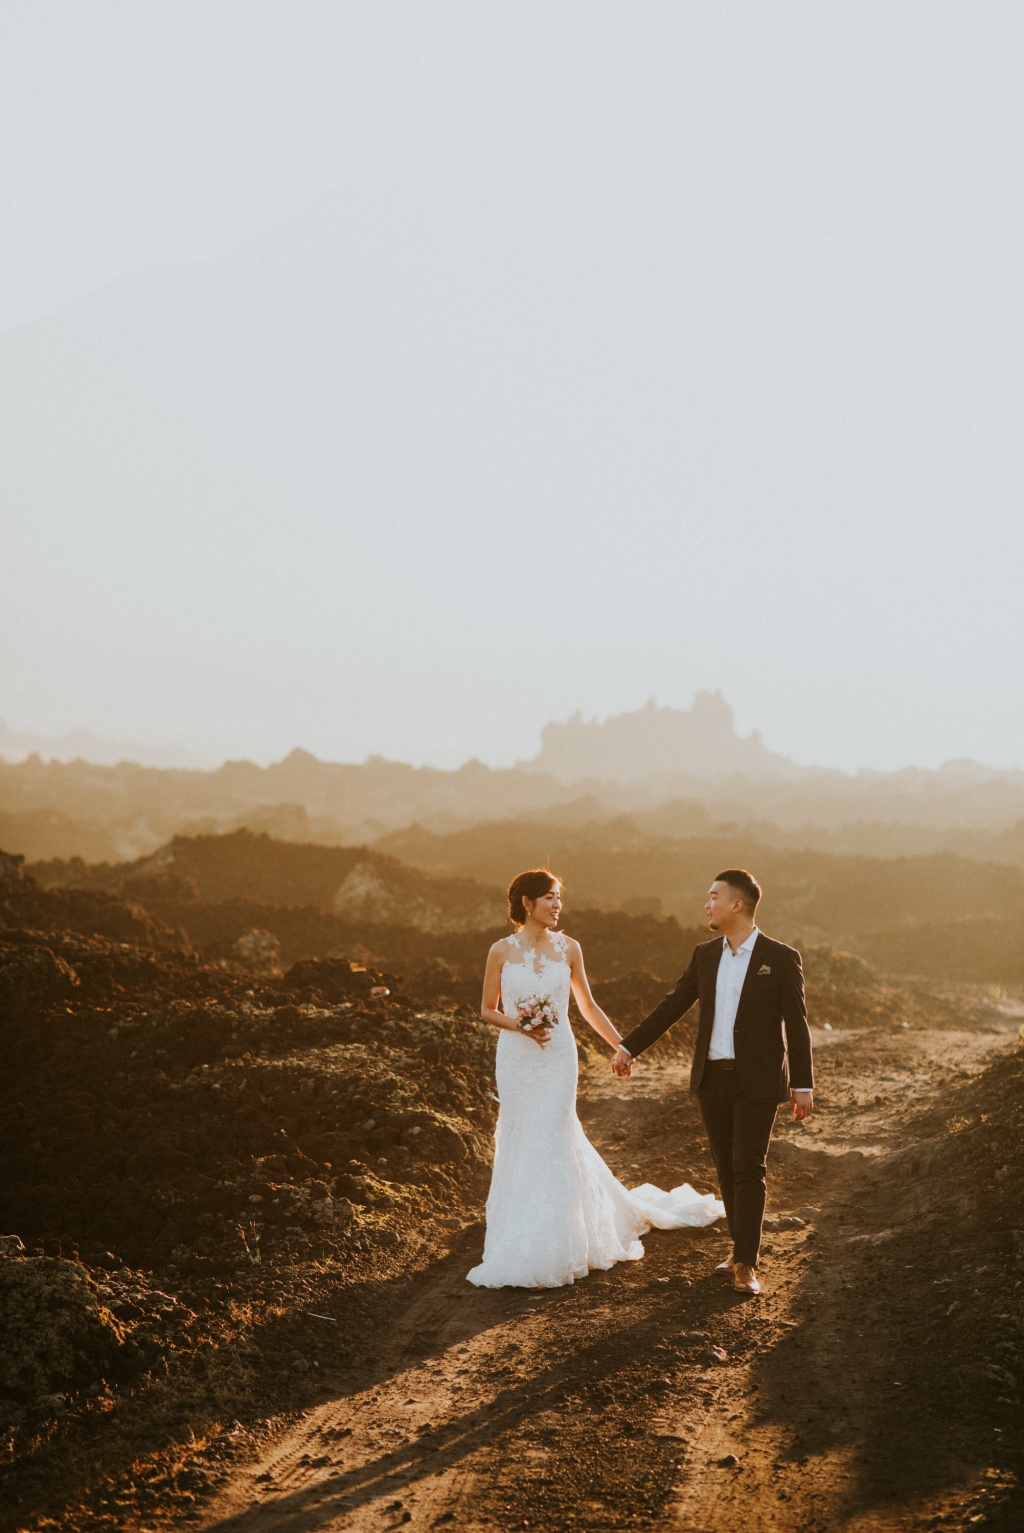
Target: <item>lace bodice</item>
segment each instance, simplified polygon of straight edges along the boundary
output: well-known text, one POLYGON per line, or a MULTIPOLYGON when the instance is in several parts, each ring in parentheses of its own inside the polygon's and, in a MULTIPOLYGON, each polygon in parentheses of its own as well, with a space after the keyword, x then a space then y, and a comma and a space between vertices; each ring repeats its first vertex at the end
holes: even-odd
MULTIPOLYGON (((568 958, 568 940, 562 933, 554 932, 550 939, 555 956, 549 956, 528 945, 518 933, 507 939, 512 951, 503 964, 501 975, 502 1005, 507 1015, 515 1015, 520 1005, 529 1000, 550 998, 557 1009, 561 1023, 565 1023, 568 1031, 568 1006, 571 987, 571 971, 568 958)), ((552 1042, 559 1031, 557 1026, 553 1031, 552 1042)))

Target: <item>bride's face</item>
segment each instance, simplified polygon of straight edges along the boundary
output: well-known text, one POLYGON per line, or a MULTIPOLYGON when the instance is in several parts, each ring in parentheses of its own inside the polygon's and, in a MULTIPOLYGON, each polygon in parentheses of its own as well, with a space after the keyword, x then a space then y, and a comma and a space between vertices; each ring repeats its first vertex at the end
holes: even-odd
POLYGON ((558 925, 562 906, 561 888, 556 884, 552 889, 531 902, 524 899, 527 915, 551 931, 558 925))

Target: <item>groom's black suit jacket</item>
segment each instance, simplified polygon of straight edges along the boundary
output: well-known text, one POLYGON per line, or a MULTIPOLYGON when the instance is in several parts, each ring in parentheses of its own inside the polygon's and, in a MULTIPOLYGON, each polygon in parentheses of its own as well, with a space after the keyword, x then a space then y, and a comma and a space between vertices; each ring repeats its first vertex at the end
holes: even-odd
MULTIPOLYGON (((787 1101, 791 1079, 798 1088, 813 1087, 812 1055, 800 954, 795 949, 759 933, 752 951, 738 1005, 734 1032, 735 1070, 740 1091, 754 1101, 787 1101)), ((636 1058, 699 1001, 699 1019, 690 1080, 690 1092, 698 1091, 704 1072, 715 1013, 717 976, 723 949, 721 936, 696 947, 686 970, 673 989, 646 1018, 622 1040, 624 1048, 636 1058)))

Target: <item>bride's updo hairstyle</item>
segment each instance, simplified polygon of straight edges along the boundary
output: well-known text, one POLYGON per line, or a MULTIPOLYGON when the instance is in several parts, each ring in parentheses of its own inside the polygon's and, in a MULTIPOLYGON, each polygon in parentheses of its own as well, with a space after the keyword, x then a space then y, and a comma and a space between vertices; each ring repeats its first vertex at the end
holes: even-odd
POLYGON ((518 874, 508 888, 509 921, 518 929, 526 923, 527 913, 523 902, 525 897, 532 901, 547 893, 557 886, 562 888, 562 880, 546 869, 534 869, 518 874))

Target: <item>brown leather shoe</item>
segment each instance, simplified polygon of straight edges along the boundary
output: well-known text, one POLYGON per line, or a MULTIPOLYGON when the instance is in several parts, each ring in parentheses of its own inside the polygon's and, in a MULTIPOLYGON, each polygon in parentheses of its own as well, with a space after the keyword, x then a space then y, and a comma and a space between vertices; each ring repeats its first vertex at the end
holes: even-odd
POLYGON ((761 1288, 754 1267, 741 1263, 736 1263, 733 1269, 733 1288, 738 1292, 754 1295, 760 1294, 761 1288))
POLYGON ((735 1266, 735 1258, 734 1253, 730 1253, 729 1257, 714 1268, 715 1275, 730 1276, 733 1274, 735 1266))

